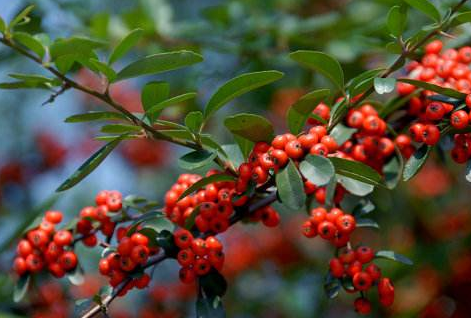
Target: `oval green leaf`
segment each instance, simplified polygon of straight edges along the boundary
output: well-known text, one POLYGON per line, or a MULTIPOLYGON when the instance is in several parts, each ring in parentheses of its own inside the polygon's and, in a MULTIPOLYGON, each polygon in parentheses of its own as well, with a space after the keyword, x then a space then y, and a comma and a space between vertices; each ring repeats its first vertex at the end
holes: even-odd
POLYGON ((449 88, 446 88, 426 82, 412 79, 405 78, 397 79, 397 81, 398 81, 411 84, 417 87, 419 87, 436 92, 440 94, 458 99, 464 99, 466 96, 466 94, 460 92, 449 88))
POLYGON ((162 53, 151 55, 130 64, 123 68, 117 75, 116 81, 120 81, 125 79, 137 77, 142 75, 155 74, 178 69, 198 63, 203 61, 203 57, 200 55, 191 51, 182 50, 174 52, 162 53))
POLYGON ((303 161, 299 164, 299 169, 302 175, 307 179, 314 184, 318 186, 322 186, 328 184, 331 179, 335 174, 335 170, 333 165, 330 160, 322 156, 314 155, 307 155, 303 161))
POLYGON ((143 34, 143 30, 141 29, 136 29, 134 30, 133 30, 123 38, 113 51, 109 58, 108 64, 110 65, 122 57, 134 46, 135 46, 143 34))
POLYGON ((103 111, 105 112, 90 112, 82 114, 79 114, 73 115, 65 119, 66 124, 67 123, 76 123, 92 121, 99 120, 125 120, 128 118, 120 113, 114 112, 109 112, 103 111))
POLYGON ((218 153, 212 152, 202 149, 204 150, 197 150, 186 154, 178 159, 178 165, 182 168, 188 170, 194 170, 205 166, 211 163, 218 153))
POLYGON ((441 16, 439 11, 438 10, 430 1, 426 0, 405 0, 405 2, 419 11, 420 11, 432 19, 437 22, 441 20, 441 16))
POLYGON ((340 90, 344 90, 344 74, 340 64, 335 58, 327 54, 321 52, 313 51, 300 50, 290 54, 290 58, 294 60, 300 64, 311 69, 315 70, 319 72, 332 81, 340 90))
POLYGON ((413 154, 406 163, 404 168, 403 175, 403 180, 406 181, 410 180, 413 177, 418 173, 425 163, 430 153, 431 147, 424 144, 418 149, 413 154))
POLYGON ((261 116, 253 114, 243 113, 232 116, 227 117, 224 121, 226 128, 234 134, 244 138, 253 142, 263 141, 267 142, 271 142, 273 138, 274 134, 274 129, 271 123, 265 118, 261 116))
POLYGON ((381 186, 381 177, 376 170, 365 164, 357 161, 349 160, 341 158, 334 157, 330 157, 330 159, 333 164, 335 168, 336 173, 371 185, 377 185, 381 186))
POLYGON ((203 178, 195 183, 184 191, 177 200, 180 200, 184 198, 190 194, 213 182, 226 181, 234 181, 237 179, 236 178, 230 175, 224 174, 216 174, 203 178))
POLYGON ((389 251, 383 250, 384 251, 380 251, 376 252, 375 257, 376 258, 382 258, 391 260, 395 261, 408 265, 413 265, 413 264, 412 260, 411 260, 405 256, 400 254, 393 251, 389 251))
POLYGON ((235 98, 257 88, 269 84, 279 79, 284 75, 280 71, 267 71, 248 73, 242 74, 230 80, 221 86, 213 95, 206 106, 203 117, 208 118, 223 106, 235 98))
POLYGON ((300 209, 304 204, 306 199, 306 195, 304 191, 304 184, 300 174, 294 163, 290 160, 287 166, 280 171, 276 175, 276 185, 278 190, 278 194, 282 204, 288 208, 296 210, 300 209))

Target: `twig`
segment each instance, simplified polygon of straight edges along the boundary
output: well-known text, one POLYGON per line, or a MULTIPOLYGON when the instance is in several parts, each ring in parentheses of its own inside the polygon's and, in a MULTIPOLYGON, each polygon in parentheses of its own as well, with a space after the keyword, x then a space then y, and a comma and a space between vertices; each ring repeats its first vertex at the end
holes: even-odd
POLYGON ((66 91, 71 88, 67 83, 64 83, 59 91, 53 93, 46 101, 42 103, 42 106, 45 106, 46 104, 53 103, 57 97, 64 93, 66 91))

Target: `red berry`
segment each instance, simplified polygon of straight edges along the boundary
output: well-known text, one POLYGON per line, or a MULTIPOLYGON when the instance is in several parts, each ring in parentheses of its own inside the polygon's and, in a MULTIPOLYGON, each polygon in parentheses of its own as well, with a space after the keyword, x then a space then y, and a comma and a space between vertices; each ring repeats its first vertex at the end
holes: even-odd
POLYGON ((51 263, 48 265, 48 269, 49 271, 54 277, 59 278, 63 277, 65 275, 65 271, 59 263, 53 262, 55 263, 51 263))
POLYGON ((298 159, 302 157, 304 153, 302 147, 301 143, 297 140, 292 140, 287 143, 284 149, 288 157, 292 158, 293 159, 298 159))
POLYGON ((370 275, 368 273, 364 272, 358 272, 353 276, 353 280, 352 281, 354 286, 357 290, 364 291, 370 288, 372 284, 372 279, 370 275))
POLYGON ((57 211, 46 211, 45 215, 45 219, 49 222, 55 224, 57 224, 61 222, 63 217, 61 212, 57 211))
POLYGON ((201 257, 207 254, 207 246, 205 240, 204 240, 200 238, 195 238, 191 243, 191 248, 192 250, 196 255, 201 257))
POLYGON ((62 268, 66 271, 68 271, 73 270, 76 266, 78 262, 78 261, 77 257, 75 253, 71 251, 66 251, 59 257, 58 262, 62 268))
POLYGON ((138 289, 142 289, 147 287, 149 285, 150 281, 150 277, 149 275, 144 273, 143 275, 136 280, 135 285, 138 289))
POLYGON ((73 237, 71 232, 66 230, 59 230, 54 236, 54 242, 58 245, 62 246, 66 246, 71 245, 73 241, 73 237))
POLYGON ((458 110, 451 115, 450 120, 452 126, 458 129, 463 129, 467 127, 468 125, 469 119, 468 115, 465 111, 461 110, 458 110))
POLYGON ((181 268, 179 272, 179 277, 182 282, 186 284, 190 284, 194 283, 196 278, 195 271, 191 268, 181 268))
POLYGON ((345 214, 338 217, 335 224, 336 224, 338 230, 343 233, 348 235, 354 231, 356 227, 356 223, 355 219, 352 215, 348 214, 345 214))
POLYGON ((106 190, 102 190, 96 195, 95 200, 97 206, 100 205, 105 205, 107 201, 108 197, 108 191, 106 190))
POLYGON ((365 315, 367 315, 371 313, 371 305, 370 301, 364 298, 360 297, 361 298, 357 298, 354 303, 355 310, 359 313, 365 315))
POLYGON ((130 238, 126 236, 127 237, 123 237, 121 241, 119 243, 117 249, 118 253, 123 256, 127 256, 130 255, 131 252, 134 246, 134 245, 130 238))
POLYGON ((180 249, 184 249, 190 247, 192 244, 193 239, 193 235, 188 230, 184 229, 177 229, 174 234, 174 239, 175 243, 180 249))
POLYGON ((93 234, 84 238, 82 241, 85 246, 92 247, 96 246, 98 242, 97 238, 95 234, 93 234))
POLYGON ((443 46, 443 43, 439 40, 433 40, 425 46, 425 52, 428 54, 439 54, 443 46))
POLYGON ((109 262, 108 259, 101 259, 99 262, 99 272, 103 275, 108 275, 110 273, 111 267, 109 262))
POLYGON ((203 258, 202 258, 195 260, 194 269, 196 274, 200 276, 205 275, 209 272, 211 268, 211 264, 210 263, 207 259, 203 258))
POLYGON ((361 246, 356 249, 355 254, 357 260, 364 264, 367 263, 369 263, 374 257, 374 251, 369 247, 365 246, 361 246))
POLYGON ((374 281, 378 280, 381 276, 381 271, 378 266, 372 263, 368 265, 365 270, 371 277, 373 281, 374 281))
POLYGON ((319 224, 317 228, 317 231, 319 235, 320 236, 324 239, 329 240, 333 239, 337 230, 335 226, 332 222, 326 221, 324 221, 319 224))
POLYGON ((321 143, 327 147, 329 153, 330 152, 334 152, 338 149, 338 145, 334 138, 330 136, 326 135, 321 138, 321 143))
POLYGON ((333 277, 340 278, 343 276, 344 272, 344 268, 342 263, 338 258, 335 258, 331 259, 329 264, 330 270, 331 273, 333 277))
POLYGON ((33 247, 29 241, 25 239, 21 239, 17 246, 17 254, 24 258, 25 258, 30 254, 33 252, 33 247))
POLYGON ((24 258, 20 257, 16 257, 14 260, 13 265, 13 270, 20 276, 24 275, 27 272, 28 268, 27 264, 24 258))
POLYGON ((140 245, 147 246, 149 242, 149 241, 148 237, 140 233, 135 233, 131 235, 131 240, 134 245, 140 245))
POLYGON ((425 126, 425 129, 422 134, 422 138, 425 144, 429 145, 433 145, 437 144, 440 138, 440 132, 437 126, 433 125, 434 124, 430 124, 425 126))
POLYGON ((317 234, 317 232, 316 227, 313 227, 311 221, 307 221, 303 223, 302 227, 302 231, 303 235, 309 238, 315 237, 317 234))
POLYGON ((138 245, 134 247, 133 248, 130 255, 132 261, 139 264, 145 264, 148 258, 150 252, 148 247, 144 245, 138 245))

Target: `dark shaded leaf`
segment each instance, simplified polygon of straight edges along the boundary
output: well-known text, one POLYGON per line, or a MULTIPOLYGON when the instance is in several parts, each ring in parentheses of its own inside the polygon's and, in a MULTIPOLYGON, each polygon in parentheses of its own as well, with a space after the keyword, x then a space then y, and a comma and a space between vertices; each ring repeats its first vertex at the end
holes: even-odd
POLYGON ((436 22, 440 21, 441 20, 441 16, 439 11, 438 10, 430 1, 426 0, 404 0, 406 3, 425 14, 436 22))
POLYGON ((304 191, 304 184, 300 174, 294 163, 290 160, 287 166, 285 167, 276 174, 276 184, 278 192, 279 197, 283 205, 284 205, 288 208, 296 210, 300 209, 304 204, 306 199, 306 195, 304 191))
POLYGON ((417 87, 419 87, 436 92, 443 95, 459 99, 464 99, 466 96, 466 94, 460 92, 449 88, 445 88, 437 85, 422 81, 405 78, 401 78, 396 80, 398 81, 411 84, 417 87))
POLYGON ((403 180, 406 181, 410 180, 413 177, 417 174, 425 163, 430 153, 431 147, 424 144, 418 149, 413 154, 406 163, 404 168, 403 175, 403 180))
POLYGON ((190 170, 194 170, 205 166, 211 164, 216 157, 218 153, 207 151, 209 150, 196 150, 186 154, 178 159, 178 165, 183 169, 190 170))
POLYGON ((126 120, 127 118, 123 114, 115 112, 109 112, 103 111, 105 112, 90 112, 82 114, 79 114, 73 115, 65 119, 66 124, 67 123, 76 123, 92 121, 99 120, 126 120))
POLYGON ((379 251, 375 253, 375 258, 382 258, 392 260, 408 265, 413 265, 413 262, 408 258, 407 257, 393 251, 379 251))
POLYGON ((14 287, 13 294, 13 298, 14 302, 18 302, 22 300, 26 294, 28 290, 30 283, 30 279, 31 281, 30 275, 22 275, 16 283, 14 287))
POLYGON ((234 134, 254 142, 262 141, 269 142, 273 139, 274 134, 274 130, 272 124, 265 118, 261 116, 253 114, 242 113, 232 116, 227 117, 224 121, 225 126, 234 134))
POLYGON ((331 90, 325 89, 321 89, 309 93, 303 96, 295 103, 290 107, 287 113, 288 126, 290 130, 293 134, 298 134, 302 130, 305 125, 306 121, 309 117, 317 105, 322 101, 328 98, 331 90))

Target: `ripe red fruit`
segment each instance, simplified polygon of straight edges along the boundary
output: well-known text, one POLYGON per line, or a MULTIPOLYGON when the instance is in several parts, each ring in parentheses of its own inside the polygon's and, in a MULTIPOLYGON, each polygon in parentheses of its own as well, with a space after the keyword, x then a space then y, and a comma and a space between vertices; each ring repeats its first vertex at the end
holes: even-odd
POLYGON ((108 195, 109 195, 107 190, 102 190, 96 195, 95 200, 97 206, 101 205, 105 205, 107 203, 108 195))
POLYGON ((208 259, 212 267, 213 266, 216 270, 220 271, 222 268, 224 263, 225 257, 224 253, 221 251, 217 251, 211 250, 209 254, 209 255, 208 259))
POLYGON ((209 228, 214 232, 219 233, 223 232, 227 230, 229 226, 229 222, 227 217, 223 217, 219 216, 210 221, 209 224, 209 228))
POLYGON ((443 43, 439 40, 433 40, 425 46, 425 52, 428 54, 439 54, 443 46, 443 43))
POLYGON ((21 239, 17 246, 17 255, 18 253, 21 257, 25 258, 30 254, 33 252, 33 247, 29 241, 25 239, 21 239))
POLYGON ((195 260, 195 255, 193 251, 191 249, 187 248, 187 249, 180 250, 178 254, 177 255, 177 260, 179 264, 183 267, 187 267, 194 264, 195 260))
POLYGON ((289 159, 288 156, 284 150, 276 149, 271 152, 275 165, 278 167, 284 167, 287 163, 289 159))
POLYGON ((471 108, 471 94, 468 94, 465 99, 465 104, 469 107, 467 108, 471 108))
POLYGON ((425 129, 422 134, 422 138, 425 144, 429 145, 433 145, 437 144, 440 138, 440 132, 437 126, 433 125, 434 124, 430 124, 425 126, 425 129))
POLYGON ((285 148, 286 144, 288 141, 286 136, 284 135, 279 135, 275 137, 272 142, 272 145, 274 148, 283 150, 285 148))
POLYGON ((366 246, 361 246, 356 249, 355 254, 357 260, 364 264, 367 263, 369 263, 374 257, 374 252, 370 247, 366 246))
POLYGON ((321 143, 325 145, 327 148, 329 153, 330 152, 334 152, 338 149, 338 145, 334 138, 330 136, 326 135, 321 138, 321 143))
POLYGON ((305 151, 309 151, 311 147, 318 143, 318 136, 315 134, 307 133, 309 134, 300 135, 302 136, 298 137, 298 141, 300 142, 302 147, 305 151))
POLYGON ((357 290, 364 291, 370 288, 372 284, 372 279, 370 275, 368 273, 364 272, 358 272, 353 276, 353 280, 352 281, 354 286, 357 290))
POLYGON ((370 276, 372 279, 374 281, 378 280, 381 276, 381 271, 377 265, 372 263, 368 265, 365 270, 370 276))
POLYGON ((73 241, 73 237, 71 232, 66 230, 60 230, 55 234, 53 239, 56 244, 62 246, 66 246, 71 245, 71 244, 73 241))
POLYGON ((126 236, 127 237, 123 237, 121 241, 119 243, 117 249, 118 253, 123 256, 127 256, 130 255, 131 252, 134 245, 130 238, 126 236))
POLYGON ((346 214, 338 217, 335 224, 336 224, 338 230, 343 233, 348 235, 349 234, 353 232, 356 227, 356 223, 355 219, 352 215, 348 214, 346 214))
POLYGON ((270 227, 275 227, 279 225, 280 221, 280 217, 279 214, 272 208, 268 207, 266 208, 265 208, 263 213, 262 214, 262 221, 265 226, 270 227))
POLYGON ((317 228, 317 231, 319 235, 320 236, 324 239, 329 240, 333 239, 337 230, 335 226, 332 222, 326 221, 324 221, 319 224, 317 228))
POLYGON ((337 208, 332 208, 326 215, 326 220, 335 224, 336 223, 338 218, 343 215, 343 211, 341 209, 337 208))
POLYGON ((57 211, 46 211, 45 215, 45 219, 49 222, 55 224, 57 224, 61 222, 63 217, 61 212, 57 211))
POLYGON ((409 94, 413 93, 416 88, 416 87, 410 84, 401 82, 398 82, 397 86, 397 90, 399 95, 409 95, 409 94))
POLYGON ((370 301, 364 298, 360 297, 355 300, 354 303, 355 310, 359 313, 365 315, 367 315, 371 313, 371 305, 370 301))
POLYGON ((330 271, 333 277, 340 278, 343 276, 344 272, 344 268, 342 262, 337 258, 332 258, 329 263, 330 271))
POLYGON ((251 165, 247 163, 244 163, 240 165, 238 170, 239 172, 239 177, 244 180, 248 180, 251 178, 252 174, 252 169, 251 165))
POLYGON ((317 225, 322 222, 326 219, 327 212, 325 208, 321 207, 318 207, 311 210, 310 215, 311 215, 310 220, 314 225, 317 225))
POLYGON ((96 236, 95 233, 84 238, 82 241, 85 246, 92 247, 96 246, 98 241, 96 236))
POLYGON ((149 241, 148 237, 140 233, 133 233, 131 237, 131 240, 134 245, 140 245, 147 246, 149 242, 149 241))
POLYGON ((174 241, 177 246, 181 249, 189 248, 192 244, 193 239, 193 235, 188 230, 184 229, 177 229, 174 234, 174 241))
POLYGON ((288 156, 289 157, 293 159, 298 159, 302 157, 304 153, 300 142, 296 140, 292 140, 287 143, 284 150, 288 156))
POLYGON ((145 264, 145 263, 147 260, 150 252, 148 247, 144 245, 138 245, 134 247, 133 248, 130 255, 130 256, 133 262, 140 264, 145 264))
POLYGON ((363 122, 365 117, 361 111, 355 110, 349 114, 347 118, 347 122, 348 126, 355 128, 359 128, 363 126, 363 122))
POLYGON ((468 114, 464 111, 462 110, 458 110, 451 115, 450 120, 452 126, 458 129, 463 129, 467 127, 468 126, 469 118, 468 114))
POLYGON ((430 120, 434 121, 442 119, 446 112, 445 108, 442 103, 438 102, 431 102, 426 108, 426 110, 425 114, 427 119, 430 120))
POLYGON ((381 278, 379 282, 378 283, 378 293, 380 297, 380 301, 383 306, 391 306, 394 301, 394 287, 392 283, 389 278, 381 278))
POLYGON ((51 263, 48 265, 48 269, 49 271, 54 277, 59 278, 63 277, 65 275, 65 271, 60 264, 53 262, 55 263, 51 263))
POLYGON ((27 272, 28 268, 27 264, 24 258, 20 257, 16 257, 14 260, 13 265, 13 270, 20 276, 24 275, 27 272))
POLYGON ((268 179, 268 175, 269 176, 266 170, 265 170, 260 166, 258 166, 254 168, 252 172, 252 179, 259 184, 265 183, 268 179))
POLYGON ((109 263, 108 259, 101 259, 99 262, 99 267, 98 265, 99 271, 102 275, 107 275, 109 274, 111 269, 110 262, 109 263))
POLYGON ((44 231, 40 229, 36 229, 29 232, 28 232, 27 236, 28 240, 32 243, 33 246, 37 247, 41 247, 47 244, 48 240, 49 242, 48 234, 44 231))
POLYGON ((122 198, 116 195, 109 195, 106 201, 106 205, 111 212, 116 212, 122 209, 122 198))
POLYGON ((78 262, 78 261, 77 257, 75 253, 71 251, 66 251, 59 257, 58 262, 62 268, 66 271, 68 271, 73 270, 76 266, 78 262))
POLYGON ((412 139, 417 142, 423 142, 423 134, 425 130, 425 125, 424 125, 420 123, 415 123, 417 124, 413 124, 409 129, 409 133, 410 133, 412 139))
POLYGON ((143 274, 142 276, 138 278, 135 282, 135 286, 139 289, 143 289, 147 287, 149 285, 150 281, 150 276, 147 274, 143 274))
POLYGON ((317 232, 316 227, 313 227, 311 221, 307 221, 303 223, 302 227, 302 231, 303 235, 309 238, 315 237, 317 234, 317 232))
POLYGON ((128 272, 134 270, 137 265, 137 263, 132 260, 130 256, 121 256, 120 261, 120 269, 126 272, 128 272))
POLYGON ((194 268, 196 274, 200 276, 205 275, 210 271, 211 267, 211 265, 208 260, 204 258, 200 258, 195 261, 194 268))
POLYGON ((191 268, 186 268, 184 267, 180 269, 179 273, 179 277, 182 282, 186 284, 191 284, 195 282, 196 276, 194 270, 191 268))
POLYGON ((275 163, 272 156, 268 153, 265 153, 261 155, 260 156, 258 159, 260 165, 263 169, 267 171, 274 168, 275 167, 275 163))
POLYGON ((356 256, 354 251, 351 249, 346 249, 342 251, 339 257, 340 260, 345 264, 349 264, 355 261, 356 256))
POLYGON ((205 240, 204 240, 200 238, 197 238, 193 240, 191 244, 191 248, 192 250, 196 255, 201 257, 207 254, 207 246, 205 240))
POLYGON ((317 155, 325 156, 329 153, 329 149, 326 145, 322 143, 319 143, 315 145, 310 149, 310 154, 317 155))
POLYGON ((350 277, 352 277, 357 273, 362 271, 362 264, 360 261, 356 260, 355 260, 347 267, 346 272, 350 277))

